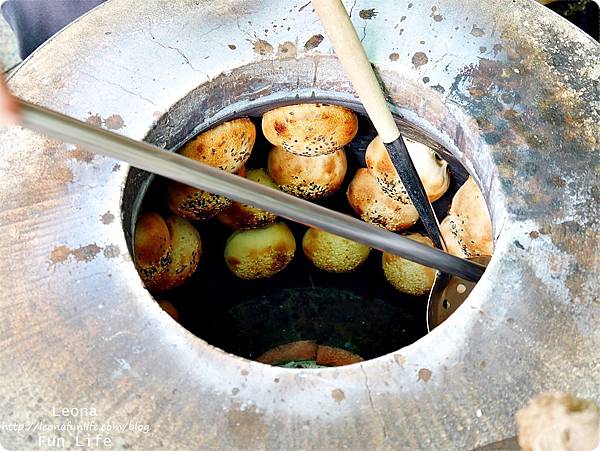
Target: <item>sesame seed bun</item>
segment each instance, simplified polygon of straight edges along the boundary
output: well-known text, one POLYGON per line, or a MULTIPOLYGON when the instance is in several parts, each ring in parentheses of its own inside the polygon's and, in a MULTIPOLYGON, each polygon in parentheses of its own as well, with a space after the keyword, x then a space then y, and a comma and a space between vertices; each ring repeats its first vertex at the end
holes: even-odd
POLYGON ((134 243, 135 263, 137 270, 143 282, 147 286, 153 283, 161 274, 165 272, 172 260, 171 249, 171 238, 167 225, 161 216, 153 212, 144 212, 140 214, 136 224, 134 243))
POLYGON ((222 196, 214 194, 185 185, 174 181, 170 181, 167 188, 167 202, 169 207, 172 212, 181 217, 191 220, 201 220, 210 219, 226 208, 231 205, 232 201, 222 196))
MULTIPOLYGON (((431 289, 435 280, 436 270, 410 261, 388 253, 384 253, 382 257, 382 266, 384 274, 387 280, 400 292, 415 296, 420 296, 428 293, 431 289)), ((429 238, 417 233, 406 235, 406 237, 427 245, 433 248, 433 243, 429 238)))
POLYGON ((201 239, 200 235, 193 225, 185 219, 175 216, 171 216, 165 220, 169 231, 171 242, 172 252, 171 250, 172 259, 165 270, 146 286, 150 291, 162 291, 171 289, 182 284, 190 278, 196 270, 201 257, 201 239))
POLYGON ((448 215, 442 222, 440 228, 447 248, 447 252, 459 257, 467 258, 477 256, 491 256, 493 252, 493 240, 491 220, 482 194, 471 176, 455 194, 448 215))
MULTIPOLYGON (((277 216, 274 214, 249 205, 237 202, 233 202, 230 206, 217 215, 217 219, 226 226, 233 229, 250 229, 259 228, 274 222, 277 216)), ((278 190, 278 186, 264 169, 252 169, 247 171, 245 175, 248 179, 278 190)))
POLYGON ((347 169, 347 162, 345 153, 343 149, 339 149, 330 154, 311 157, 301 156, 291 153, 279 147, 273 147, 268 156, 268 171, 275 182, 279 185, 280 189, 290 194, 307 199, 316 199, 328 196, 338 190, 342 183, 347 169))
POLYGON ((236 276, 242 279, 250 280, 270 277, 282 270, 289 264, 293 257, 296 249, 296 245, 294 237, 287 225, 283 223, 275 223, 259 229, 234 232, 227 241, 224 253, 225 262, 230 271, 236 276))
MULTIPOLYGON (((409 153, 429 199, 432 202, 442 197, 449 187, 450 179, 447 162, 436 157, 436 153, 428 147, 410 139, 404 138, 409 153)), ((406 190, 381 139, 377 136, 368 146, 365 155, 365 159, 370 172, 375 176, 386 194, 396 200, 403 202, 409 200, 406 190)))
POLYGON ((311 228, 304 235, 302 243, 304 254, 316 267, 325 271, 336 273, 343 273, 352 271, 359 267, 368 257, 371 249, 367 246, 330 233, 319 229, 311 228))
POLYGON ((405 203, 397 201, 386 195, 374 176, 365 168, 360 168, 356 173, 348 188, 347 197, 350 204, 356 213, 366 222, 374 224, 392 231, 400 231, 408 228, 415 224, 419 216, 413 204, 409 201, 405 203))
POLYGON ((178 152, 187 157, 216 168, 232 173, 237 172, 249 158, 256 139, 256 130, 254 124, 247 118, 240 118, 225 122, 199 135, 188 142, 178 152))
POLYGON ((357 133, 358 127, 358 121, 355 113, 343 107, 335 105, 314 104, 293 105, 277 108, 264 114, 262 120, 262 128, 265 138, 274 145, 296 154, 304 156, 314 156, 332 153, 349 143, 357 133))

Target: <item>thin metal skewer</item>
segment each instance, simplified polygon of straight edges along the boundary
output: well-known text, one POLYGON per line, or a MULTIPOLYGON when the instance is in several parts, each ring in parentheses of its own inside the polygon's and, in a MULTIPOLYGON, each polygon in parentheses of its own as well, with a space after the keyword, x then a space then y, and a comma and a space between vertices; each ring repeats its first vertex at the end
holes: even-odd
POLYGON ((33 130, 85 148, 90 151, 126 162, 133 166, 185 184, 272 212, 282 217, 313 227, 319 228, 385 252, 389 252, 415 262, 474 281, 481 277, 484 267, 453 256, 346 215, 295 197, 244 178, 203 164, 144 142, 137 141, 91 125, 19 99, 22 110, 21 125, 33 130))

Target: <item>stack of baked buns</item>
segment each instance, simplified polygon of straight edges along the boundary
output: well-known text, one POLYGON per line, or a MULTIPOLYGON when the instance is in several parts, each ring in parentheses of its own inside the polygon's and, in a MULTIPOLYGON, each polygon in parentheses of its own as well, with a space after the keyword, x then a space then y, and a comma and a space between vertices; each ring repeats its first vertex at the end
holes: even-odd
MULTIPOLYGON (((268 150, 266 167, 246 167, 257 137, 256 125, 248 118, 240 118, 225 122, 199 135, 184 145, 179 152, 186 157, 310 201, 319 201, 337 192, 343 186, 348 166, 345 148, 358 132, 358 119, 355 113, 341 106, 314 103, 280 107, 267 112, 262 117, 262 133, 271 146, 268 150)), ((268 278, 285 269, 296 255, 296 240, 288 225, 269 212, 175 182, 168 182, 167 203, 173 216, 165 218, 151 211, 143 212, 138 219, 135 240, 136 266, 146 287, 153 292, 168 290, 182 284, 192 276, 198 266, 201 254, 201 237, 195 225, 212 218, 233 232, 223 245, 223 254, 227 268, 236 277, 245 280, 268 278)), ((366 168, 359 168, 353 175, 346 192, 347 202, 362 220, 394 232, 406 233, 407 237, 432 247, 432 241, 421 233, 408 231, 419 218, 381 140, 377 136, 365 149, 366 168)), ((459 256, 492 255, 491 225, 483 198, 473 180, 469 179, 454 197, 449 215, 441 224, 449 252, 459 256)), ((301 243, 304 255, 320 270, 335 273, 353 272, 368 259, 371 248, 318 229, 307 228, 301 243)), ((384 252, 382 259, 382 274, 398 291, 417 296, 429 292, 436 271, 384 252)), ((430 201, 434 202, 444 195, 450 185, 448 166, 431 148, 406 138, 407 147, 430 201)), ((173 315, 174 306, 166 301, 163 308, 173 315)))

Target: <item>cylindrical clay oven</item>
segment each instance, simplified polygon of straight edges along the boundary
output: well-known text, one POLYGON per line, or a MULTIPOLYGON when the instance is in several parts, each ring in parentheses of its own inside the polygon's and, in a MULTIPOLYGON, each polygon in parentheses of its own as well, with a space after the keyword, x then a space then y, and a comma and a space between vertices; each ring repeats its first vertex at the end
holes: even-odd
MULTIPOLYGON (((191 333, 162 311, 139 279, 131 254, 134 223, 153 178, 126 165, 14 127, 2 132, 0 238, 5 257, 1 270, 4 285, 0 299, 0 406, 5 424, 24 424, 24 428, 0 428, 0 445, 8 449, 47 449, 46 437, 74 445, 100 433, 116 449, 472 449, 515 436, 514 413, 539 391, 562 390, 599 401, 598 223, 599 47, 595 42, 537 4, 527 1, 467 1, 358 1, 345 3, 367 52, 385 86, 388 100, 406 136, 419 138, 440 152, 462 176, 472 175, 485 197, 494 228, 495 252, 486 272, 467 300, 444 324, 425 335, 424 311, 401 305, 393 312, 356 294, 367 281, 350 280, 333 288, 346 295, 267 297, 265 302, 238 307, 239 323, 228 322, 205 306, 214 305, 220 291, 199 291, 191 312, 208 324, 216 321, 212 336, 191 333), (309 304, 324 322, 318 330, 363 331, 365 361, 335 368, 294 369, 253 362, 249 342, 265 347, 275 340, 252 332, 280 319, 267 306, 277 301, 301 317, 309 304), (91 422, 97 425, 125 425, 122 430, 85 431, 91 422), (244 332, 247 342, 226 336, 244 332), (49 432, 44 429, 57 424, 72 424, 49 432)), ((257 115, 277 105, 318 101, 344 105, 363 112, 310 5, 284 1, 110 1, 66 28, 35 53, 11 78, 11 87, 23 98, 125 135, 174 150, 192 136, 230 117, 257 115)))

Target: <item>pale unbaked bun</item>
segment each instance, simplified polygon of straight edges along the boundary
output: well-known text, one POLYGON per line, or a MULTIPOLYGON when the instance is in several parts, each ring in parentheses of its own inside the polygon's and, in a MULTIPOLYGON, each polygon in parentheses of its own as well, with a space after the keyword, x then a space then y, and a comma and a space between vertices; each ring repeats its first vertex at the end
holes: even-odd
MULTIPOLYGON (((410 139, 404 138, 409 153, 429 199, 432 202, 440 198, 447 191, 450 181, 447 161, 436 158, 436 153, 428 147, 410 139)), ((381 139, 377 136, 368 146, 365 155, 365 159, 370 172, 375 176, 386 194, 396 200, 404 202, 410 199, 381 139)))
POLYGON ((491 256, 493 252, 493 240, 491 220, 482 194, 471 176, 469 177, 459 190, 455 193, 448 216, 443 220, 440 226, 441 232, 445 242, 447 252, 453 255, 465 258, 477 256, 491 256))
POLYGON ((264 114, 262 120, 262 128, 265 138, 274 145, 296 154, 306 156, 322 155, 334 152, 349 143, 357 133, 358 121, 355 113, 341 106, 321 104, 298 104, 277 108, 264 114))
POLYGON ((199 135, 185 144, 179 151, 180 154, 213 167, 232 173, 236 172, 243 166, 250 156, 255 142, 256 132, 254 124, 247 118, 240 118, 225 122, 199 135))
MULTIPOLYGON (((429 292, 433 285, 435 278, 436 270, 385 252, 382 258, 382 265, 385 277, 398 291, 415 296, 423 295, 429 292)), ((406 237, 426 245, 433 247, 433 243, 429 238, 417 233, 405 235, 406 237)))
POLYGON ((150 283, 146 284, 147 288, 152 291, 162 291, 171 289, 182 284, 190 278, 196 270, 201 256, 201 239, 200 235, 194 226, 188 220, 175 216, 171 216, 165 220, 169 231, 171 243, 171 254, 172 258, 165 271, 160 274, 150 283))
POLYGON ((598 450, 600 443, 600 407, 592 401, 578 398, 566 393, 544 393, 533 398, 526 407, 518 411, 516 415, 516 420, 518 427, 518 442, 523 451, 569 451, 598 450))
POLYGON ((259 229, 234 232, 227 241, 224 253, 225 262, 230 271, 239 278, 248 280, 252 279, 267 278, 272 276, 286 267, 293 258, 296 247, 294 236, 286 224, 282 223, 275 223, 259 229))
MULTIPOLYGON (((276 215, 249 205, 237 202, 233 202, 230 206, 217 215, 217 219, 224 225, 233 229, 250 229, 259 228, 276 221, 276 215)), ((245 178, 275 189, 279 188, 264 169, 252 169, 247 171, 245 178)))
POLYGON ((310 228, 304 235, 302 243, 304 254, 316 267, 325 271, 336 273, 343 273, 352 271, 359 267, 367 258, 371 249, 367 246, 330 233, 320 229, 310 228))
POLYGON ((135 264, 138 272, 142 280, 146 286, 151 285, 161 274, 165 272, 172 260, 171 249, 171 239, 168 227, 162 217, 156 213, 152 212, 144 212, 139 215, 136 225, 134 242, 135 264))
POLYGON ((366 168, 360 168, 356 173, 348 188, 347 197, 350 204, 355 211, 364 221, 378 225, 391 231, 400 231, 406 229, 415 224, 419 217, 418 213, 413 205, 410 201, 403 203, 395 200, 385 194, 374 176, 370 174, 366 168))
POLYGON ((311 157, 301 156, 291 153, 279 147, 273 147, 268 156, 268 171, 275 182, 279 185, 280 189, 290 194, 307 199, 318 199, 332 194, 339 189, 344 179, 347 167, 346 155, 344 149, 339 149, 330 154, 311 157))
POLYGON ((232 201, 225 197, 194 188, 178 182, 170 181, 167 190, 167 200, 170 210, 181 217, 192 220, 203 220, 211 218, 231 205, 232 201))

